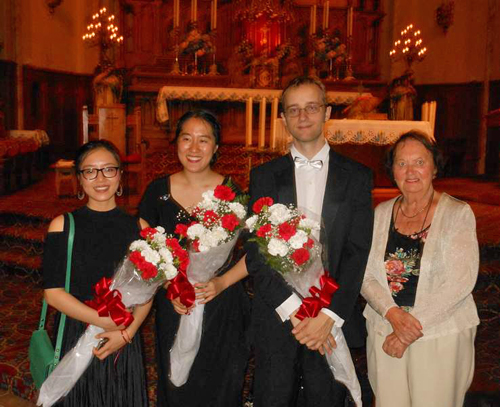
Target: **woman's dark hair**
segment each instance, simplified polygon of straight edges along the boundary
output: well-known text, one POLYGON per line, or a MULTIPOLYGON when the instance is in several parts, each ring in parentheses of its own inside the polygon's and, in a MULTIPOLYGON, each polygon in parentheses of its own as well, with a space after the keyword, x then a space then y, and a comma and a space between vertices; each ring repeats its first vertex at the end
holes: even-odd
MULTIPOLYGON (((215 139, 215 144, 218 146, 220 142, 221 125, 215 116, 211 113, 207 111, 203 110, 193 110, 187 112, 178 120, 175 133, 175 137, 172 143, 177 143, 179 137, 182 131, 185 122, 192 118, 196 118, 204 121, 211 127, 213 135, 215 139)), ((213 156, 210 162, 210 166, 211 165, 215 164, 218 156, 218 150, 213 156)))
POLYGON ((431 141, 427 135, 421 132, 415 130, 411 130, 410 132, 404 133, 390 149, 387 153, 385 161, 385 169, 392 182, 395 183, 393 171, 393 167, 395 154, 397 148, 400 144, 405 142, 410 139, 420 142, 431 154, 433 158, 434 166, 437 170, 437 174, 441 173, 443 169, 443 158, 441 152, 433 141, 431 141))
POLYGON ((75 167, 77 172, 81 170, 81 164, 90 153, 95 150, 100 149, 105 149, 113 155, 116 160, 119 167, 121 167, 121 161, 118 149, 116 147, 114 144, 107 140, 102 139, 100 140, 94 140, 86 143, 79 148, 76 153, 75 160, 75 167))

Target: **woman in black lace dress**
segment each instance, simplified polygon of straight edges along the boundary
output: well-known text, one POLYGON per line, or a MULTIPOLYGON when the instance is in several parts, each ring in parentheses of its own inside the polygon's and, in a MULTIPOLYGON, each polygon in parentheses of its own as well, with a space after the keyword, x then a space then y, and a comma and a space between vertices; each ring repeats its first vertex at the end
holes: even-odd
POLYGON ((108 341, 99 350, 94 349, 95 358, 71 391, 58 405, 69 407, 140 407, 148 405, 141 342, 136 333, 150 310, 152 302, 135 308, 133 323, 127 327, 117 325, 108 317, 99 317, 98 312, 83 302, 93 298, 92 287, 103 277, 112 277, 116 268, 124 258, 130 243, 139 238, 139 229, 148 226, 145 222, 127 214, 116 206, 115 196, 121 189, 120 183, 121 173, 119 155, 114 146, 103 140, 89 142, 79 149, 75 163, 81 188, 88 197, 87 204, 73 212, 75 223, 75 232, 72 259, 71 280, 69 293, 65 293, 66 258, 69 222, 66 215, 58 216, 51 222, 45 243, 43 265, 44 295, 48 304, 67 315, 61 356, 71 349, 90 323, 106 330, 98 336, 108 341))
MULTIPOLYGON (((176 388, 169 379, 170 361, 169 352, 172 347, 180 320, 180 315, 189 312, 178 300, 170 301, 166 298, 166 292, 163 288, 156 294, 156 332, 158 371, 158 407, 241 406, 243 382, 248 353, 244 335, 245 321, 248 300, 241 284, 237 283, 205 306, 201 344, 186 383, 176 388)), ((189 222, 189 209, 201 201, 203 192, 213 189, 218 185, 227 183, 229 180, 211 169, 219 143, 220 126, 215 117, 208 112, 200 111, 191 111, 182 116, 177 125, 176 136, 177 153, 183 168, 180 172, 155 180, 148 187, 140 205, 140 216, 151 224, 163 226, 167 233, 174 233, 175 227, 179 222, 189 222)))

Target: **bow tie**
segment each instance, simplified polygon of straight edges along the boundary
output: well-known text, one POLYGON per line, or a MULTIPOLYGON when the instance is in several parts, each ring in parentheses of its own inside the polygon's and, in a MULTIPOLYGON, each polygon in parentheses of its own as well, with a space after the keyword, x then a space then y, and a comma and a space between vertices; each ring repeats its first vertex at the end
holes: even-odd
POLYGON ((303 158, 299 157, 295 157, 294 159, 294 163, 296 168, 301 168, 308 165, 313 168, 317 169, 321 169, 323 165, 323 161, 321 160, 307 160, 303 158))

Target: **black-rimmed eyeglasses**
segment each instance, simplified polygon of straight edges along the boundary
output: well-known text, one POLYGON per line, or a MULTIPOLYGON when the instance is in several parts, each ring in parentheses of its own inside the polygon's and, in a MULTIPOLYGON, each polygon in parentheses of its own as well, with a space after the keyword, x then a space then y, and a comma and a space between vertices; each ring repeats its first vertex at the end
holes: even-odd
POLYGON ((106 167, 101 169, 93 168, 89 168, 81 170, 78 172, 87 180, 93 180, 97 178, 99 172, 101 172, 104 177, 107 178, 114 178, 117 174, 120 168, 121 167, 106 167))

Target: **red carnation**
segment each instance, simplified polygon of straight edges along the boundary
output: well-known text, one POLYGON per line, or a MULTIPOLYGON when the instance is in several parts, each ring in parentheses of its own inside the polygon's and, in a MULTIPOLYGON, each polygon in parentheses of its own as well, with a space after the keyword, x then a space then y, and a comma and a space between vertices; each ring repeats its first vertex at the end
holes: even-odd
POLYGON ((157 230, 153 228, 149 227, 141 230, 140 235, 141 237, 145 239, 149 238, 153 238, 153 237, 157 232, 157 230))
POLYGON ((199 252, 199 240, 197 239, 192 242, 193 249, 197 252, 199 252))
POLYGON ((270 236, 272 228, 272 225, 269 223, 262 226, 258 229, 256 233, 257 237, 265 237, 270 236))
POLYGON ((237 217, 233 214, 227 214, 222 217, 221 220, 222 227, 228 230, 233 231, 239 225, 239 221, 237 217))
POLYGON ((204 216, 203 220, 205 224, 212 224, 216 222, 219 218, 219 217, 216 212, 215 212, 212 210, 207 210, 204 215, 204 216))
POLYGON ((214 196, 219 199, 225 201, 233 201, 236 195, 234 191, 229 187, 225 185, 219 185, 215 188, 214 192, 214 196))
POLYGON ((313 248, 314 244, 314 240, 310 238, 309 237, 306 243, 304 243, 303 247, 306 248, 313 248))
POLYGON ((187 236, 187 232, 188 226, 184 224, 180 223, 178 224, 177 224, 174 232, 182 237, 186 237, 187 236))
POLYGON ((158 272, 157 268, 152 264, 148 262, 144 262, 142 266, 142 277, 147 280, 153 278, 157 276, 158 272))
POLYGON ((295 250, 291 256, 291 257, 295 262, 298 266, 300 266, 308 261, 310 257, 309 251, 308 250, 303 248, 298 248, 300 249, 295 250))
POLYGON ((252 209, 255 214, 259 214, 262 210, 264 206, 270 207, 274 202, 272 198, 268 197, 262 197, 257 200, 253 205, 252 209))
POLYGON ((167 238, 165 243, 167 247, 175 251, 177 249, 182 249, 180 245, 178 240, 175 238, 167 238))
POLYGON ((134 251, 130 254, 129 259, 132 263, 134 263, 139 269, 139 265, 145 260, 139 251, 134 251))
POLYGON ((285 222, 280 225, 278 229, 279 235, 283 240, 288 241, 296 232, 296 228, 289 223, 285 222))

